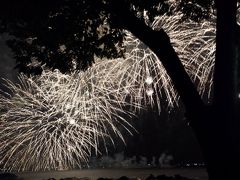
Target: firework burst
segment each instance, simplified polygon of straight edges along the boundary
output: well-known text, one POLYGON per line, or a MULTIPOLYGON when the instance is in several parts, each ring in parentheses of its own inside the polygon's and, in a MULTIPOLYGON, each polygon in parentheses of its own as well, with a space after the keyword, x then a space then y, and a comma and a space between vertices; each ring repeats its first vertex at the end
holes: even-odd
MULTIPOLYGON (((114 143, 112 135, 114 134, 124 141, 123 137, 120 130, 120 126, 129 132, 133 128, 129 123, 127 119, 131 115, 130 110, 134 110, 148 104, 153 105, 157 105, 160 113, 161 105, 161 99, 168 102, 168 106, 172 107, 177 104, 178 98, 170 79, 156 55, 141 42, 128 32, 127 33, 125 44, 127 50, 125 58, 109 60, 97 59, 95 65, 91 68, 84 72, 76 72, 69 75, 65 75, 56 70, 55 72, 45 71, 41 76, 28 78, 23 75, 19 77, 20 82, 17 86, 8 80, 6 84, 11 91, 10 95, 1 96, 0 135, 1 142, 0 147, 0 166, 8 170, 17 170, 22 171, 26 170, 65 169, 80 167, 83 162, 87 162, 93 151, 99 153, 99 143, 104 144, 109 140, 114 143)), ((157 18, 152 25, 153 29, 163 28, 169 34, 172 43, 189 75, 196 84, 201 94, 208 92, 211 86, 214 62, 215 46, 215 32, 214 23, 206 22, 199 24, 190 21, 186 22, 181 22, 181 15, 174 16, 164 16, 157 18)))
MULTIPOLYGON (((130 99, 131 104, 138 105, 137 107, 143 106, 148 104, 157 106, 160 113, 162 99, 169 105, 167 106, 172 107, 178 103, 178 96, 170 79, 161 62, 154 53, 139 40, 130 33, 126 31, 126 37, 125 44, 127 51, 125 57, 126 58, 102 61, 103 64, 109 64, 108 68, 104 70, 108 73, 105 77, 109 76, 115 77, 116 81, 120 87, 126 86, 125 90, 128 94, 124 94, 123 99, 127 97, 130 99)), ((156 18, 151 27, 156 30, 162 28, 166 31, 170 38, 174 48, 178 54, 187 72, 197 87, 200 94, 206 93, 210 96, 212 81, 212 76, 214 64, 215 50, 215 24, 212 22, 206 21, 202 23, 198 23, 190 21, 182 22, 181 18, 181 14, 174 16, 163 16, 156 18)))
POLYGON ((84 73, 77 73, 69 75, 62 74, 58 71, 52 72, 48 71, 44 71, 40 77, 34 78, 28 78, 22 74, 19 78, 20 84, 16 85, 7 80, 7 85, 10 90, 12 95, 8 95, 9 97, 2 96, 0 100, 2 105, 1 110, 0 129, 1 149, 0 156, 1 158, 0 163, 3 169, 23 171, 28 170, 34 170, 57 169, 61 168, 65 169, 81 167, 81 164, 86 162, 94 149, 96 154, 98 151, 99 142, 104 144, 108 139, 113 143, 112 137, 114 133, 124 141, 118 126, 122 126, 127 130, 132 126, 122 117, 127 115, 127 111, 123 111, 122 106, 127 104, 119 101, 117 92, 111 84, 111 81, 106 82, 105 80, 97 78, 95 69, 91 69, 84 73))

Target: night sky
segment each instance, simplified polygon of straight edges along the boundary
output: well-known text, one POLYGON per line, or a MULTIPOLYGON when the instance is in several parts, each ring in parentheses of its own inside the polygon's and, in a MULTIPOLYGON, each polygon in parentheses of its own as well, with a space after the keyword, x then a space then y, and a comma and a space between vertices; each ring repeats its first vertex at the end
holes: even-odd
POLYGON ((17 76, 17 70, 13 67, 15 67, 15 61, 13 57, 13 53, 12 53, 10 48, 7 46, 5 42, 9 37, 7 34, 0 34, 0 67, 0 74, 1 78, 6 78, 10 80, 15 81, 17 76))

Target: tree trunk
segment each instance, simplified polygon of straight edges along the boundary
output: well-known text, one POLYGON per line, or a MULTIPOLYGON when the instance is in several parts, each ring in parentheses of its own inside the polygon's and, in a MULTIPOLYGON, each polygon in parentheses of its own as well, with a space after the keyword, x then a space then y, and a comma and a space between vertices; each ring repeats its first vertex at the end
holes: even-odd
POLYGON ((151 49, 157 56, 164 66, 183 102, 186 110, 186 115, 195 134, 200 144, 206 163, 209 176, 209 180, 218 180, 222 179, 229 180, 239 176, 238 172, 240 169, 240 152, 238 146, 240 143, 237 130, 237 120, 234 114, 236 95, 234 89, 234 75, 232 72, 234 65, 234 41, 235 33, 232 24, 234 21, 234 13, 231 13, 236 4, 235 1, 228 2, 218 5, 227 8, 218 10, 217 43, 217 48, 216 65, 214 79, 214 93, 213 106, 205 106, 194 85, 185 70, 179 58, 171 45, 168 35, 162 30, 158 31, 154 31, 143 22, 137 19, 128 9, 127 5, 123 3, 119 4, 115 10, 122 19, 122 26, 131 32, 151 49), (230 26, 225 27, 226 24, 230 26))
POLYGON ((213 78, 214 86, 214 92, 212 112, 212 117, 210 120, 211 126, 215 129, 212 133, 217 134, 213 136, 209 135, 212 139, 211 149, 206 151, 212 151, 212 153, 207 152, 206 157, 208 164, 209 179, 230 179, 236 177, 240 168, 239 164, 240 160, 240 151, 239 144, 240 146, 239 131, 239 123, 237 117, 237 93, 236 89, 237 85, 236 42, 237 37, 236 34, 236 18, 237 0, 230 0, 227 2, 216 0, 217 16, 216 53, 215 65, 214 80, 213 78))

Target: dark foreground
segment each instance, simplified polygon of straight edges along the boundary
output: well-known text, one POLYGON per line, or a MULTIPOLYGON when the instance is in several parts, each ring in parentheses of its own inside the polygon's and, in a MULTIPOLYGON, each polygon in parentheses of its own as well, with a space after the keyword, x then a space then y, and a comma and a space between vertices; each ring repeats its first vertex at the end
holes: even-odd
POLYGON ((68 178, 74 179, 73 177, 77 177, 75 179, 88 179, 95 180, 101 178, 108 178, 117 179, 123 176, 125 176, 132 179, 139 179, 143 180, 145 179, 149 179, 149 176, 152 175, 156 177, 159 176, 164 175, 168 176, 167 179, 171 177, 175 177, 177 178, 172 178, 173 180, 177 179, 178 175, 191 179, 198 180, 207 180, 207 174, 205 169, 203 168, 182 168, 174 169, 170 168, 170 169, 137 168, 132 169, 130 168, 123 168, 121 169, 87 169, 79 170, 63 171, 59 171, 37 172, 32 172, 16 173, 17 176, 23 180, 46 180, 52 178, 53 178, 57 180, 61 179, 68 178))

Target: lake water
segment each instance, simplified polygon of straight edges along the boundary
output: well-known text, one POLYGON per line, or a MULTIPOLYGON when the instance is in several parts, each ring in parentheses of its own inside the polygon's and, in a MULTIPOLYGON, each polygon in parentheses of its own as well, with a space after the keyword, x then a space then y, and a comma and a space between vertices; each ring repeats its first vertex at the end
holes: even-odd
POLYGON ((147 177, 151 174, 156 175, 154 176, 161 175, 173 176, 177 174, 178 174, 185 177, 193 178, 197 180, 207 180, 207 173, 205 169, 203 168, 176 168, 178 169, 172 168, 167 169, 149 168, 133 168, 135 169, 127 168, 123 168, 119 169, 87 169, 77 170, 61 171, 35 172, 31 172, 17 173, 17 175, 25 180, 46 180, 49 178, 53 178, 57 179, 71 177, 83 178, 86 177, 92 179, 90 180, 95 180, 101 177, 110 178, 118 178, 122 176, 126 176, 131 178, 135 178, 137 177, 141 179, 145 179, 147 177))

